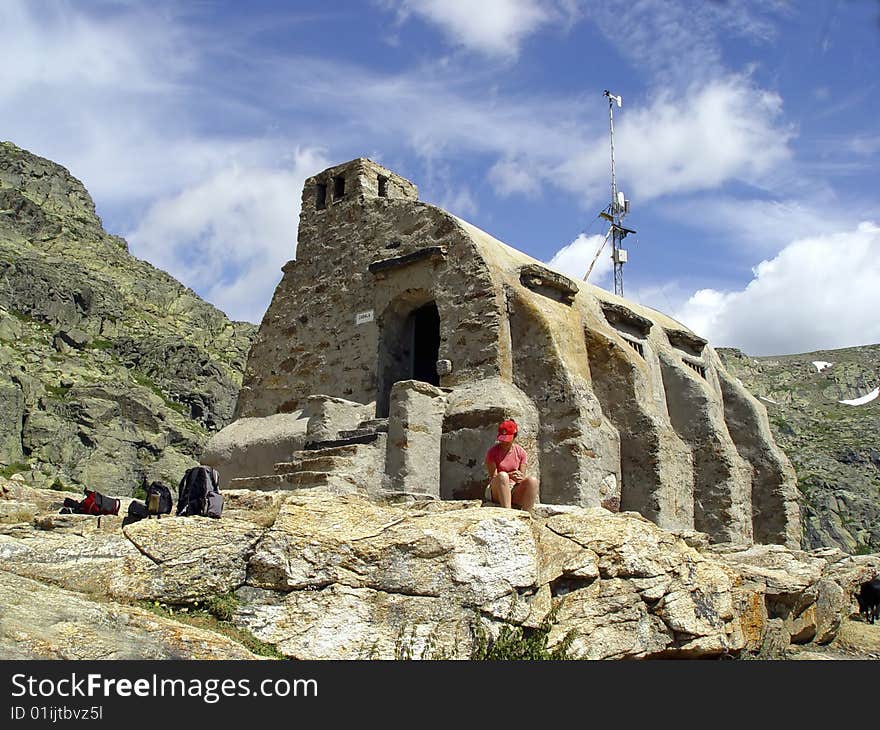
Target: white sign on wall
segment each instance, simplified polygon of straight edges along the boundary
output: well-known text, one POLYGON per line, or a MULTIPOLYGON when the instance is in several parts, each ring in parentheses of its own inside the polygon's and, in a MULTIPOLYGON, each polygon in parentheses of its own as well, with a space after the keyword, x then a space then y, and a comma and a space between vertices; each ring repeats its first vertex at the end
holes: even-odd
POLYGON ((357 313, 355 317, 355 324, 359 325, 371 322, 374 320, 374 310, 369 310, 357 313))

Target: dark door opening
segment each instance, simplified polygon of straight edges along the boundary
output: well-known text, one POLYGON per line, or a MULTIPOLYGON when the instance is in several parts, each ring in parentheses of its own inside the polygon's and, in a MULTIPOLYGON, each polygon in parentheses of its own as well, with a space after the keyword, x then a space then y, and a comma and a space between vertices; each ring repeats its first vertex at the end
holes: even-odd
POLYGON ((437 386, 439 385, 439 377, 436 370, 436 363, 439 355, 440 325, 439 313, 436 304, 432 302, 414 311, 412 315, 413 321, 413 346, 412 379, 422 381, 437 386))
POLYGON ((391 388, 396 381, 412 379, 438 386, 440 381, 436 369, 440 343, 440 321, 439 312, 435 302, 432 301, 417 308, 408 310, 405 304, 392 307, 383 318, 378 364, 379 388, 377 395, 377 417, 388 417, 391 388))

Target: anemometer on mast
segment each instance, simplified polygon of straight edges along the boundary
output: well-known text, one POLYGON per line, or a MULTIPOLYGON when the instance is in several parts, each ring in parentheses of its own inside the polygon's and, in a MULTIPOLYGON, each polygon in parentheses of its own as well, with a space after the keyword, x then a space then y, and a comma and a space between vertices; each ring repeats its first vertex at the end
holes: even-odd
POLYGON ((615 167, 614 148, 613 110, 615 102, 619 109, 622 105, 622 97, 605 90, 603 95, 608 98, 609 108, 609 119, 611 162, 611 203, 600 212, 598 216, 610 222, 610 229, 582 280, 586 281, 601 253, 610 238, 612 242, 612 256, 614 272, 614 293, 619 296, 623 296, 624 292, 623 281, 623 266, 627 261, 627 252, 621 245, 623 240, 627 235, 636 233, 636 231, 623 226, 622 221, 629 212, 630 208, 629 201, 617 187, 615 167))

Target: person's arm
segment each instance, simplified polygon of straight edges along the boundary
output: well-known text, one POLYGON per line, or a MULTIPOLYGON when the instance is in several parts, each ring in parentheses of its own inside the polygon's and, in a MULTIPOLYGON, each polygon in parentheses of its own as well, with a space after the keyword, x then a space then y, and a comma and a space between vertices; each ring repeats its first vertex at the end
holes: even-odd
POLYGON ((485 462, 486 470, 487 468, 488 477, 490 481, 494 477, 497 470, 497 466, 496 466, 495 462, 488 458, 487 458, 485 462))

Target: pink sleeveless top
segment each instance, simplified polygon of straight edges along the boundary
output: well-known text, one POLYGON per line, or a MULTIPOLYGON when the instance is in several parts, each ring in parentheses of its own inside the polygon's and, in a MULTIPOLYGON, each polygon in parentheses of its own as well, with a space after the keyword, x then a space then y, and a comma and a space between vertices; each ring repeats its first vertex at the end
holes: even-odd
POLYGON ((494 463, 498 471, 509 473, 518 470, 523 471, 527 461, 527 455, 525 450, 517 444, 513 444, 507 454, 503 454, 500 445, 496 443, 487 452, 485 461, 488 463, 494 463))

